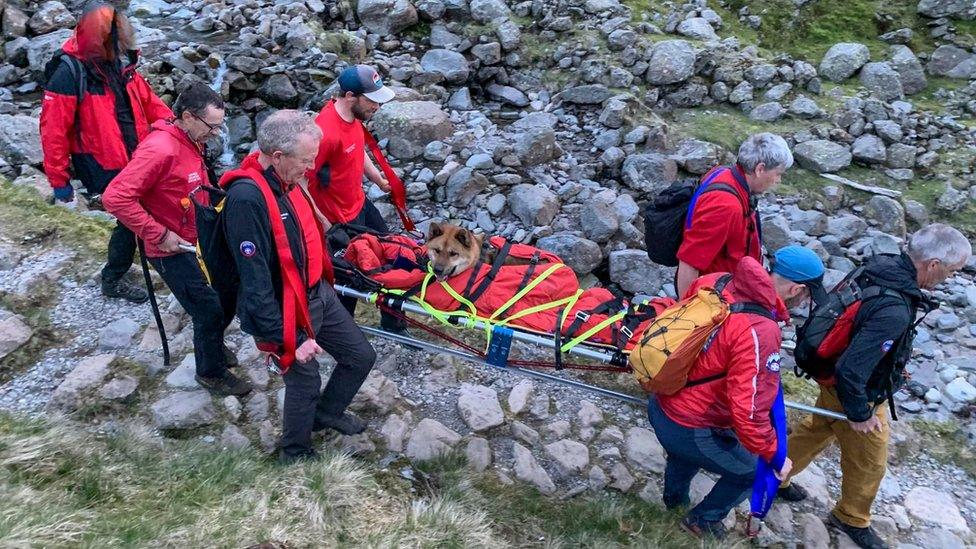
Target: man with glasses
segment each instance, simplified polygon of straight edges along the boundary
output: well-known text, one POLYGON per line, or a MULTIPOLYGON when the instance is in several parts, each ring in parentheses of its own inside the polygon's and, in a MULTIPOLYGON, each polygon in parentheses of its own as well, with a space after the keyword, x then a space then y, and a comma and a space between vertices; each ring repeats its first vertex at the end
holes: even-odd
MULTIPOLYGON (((376 207, 366 196, 363 189, 363 175, 385 192, 390 192, 390 184, 365 151, 366 131, 363 122, 369 120, 382 105, 394 99, 395 93, 384 85, 376 69, 366 65, 354 65, 343 70, 338 77, 339 92, 322 109, 315 121, 323 133, 314 167, 308 175, 310 193, 318 207, 330 223, 345 223, 363 226, 380 233, 389 233, 389 227, 376 207)), ((387 331, 404 332, 404 324, 395 317, 383 313, 380 326, 387 331)), ((353 298, 339 298, 350 314, 354 314, 357 301, 353 298)))
POLYGON ((251 391, 250 384, 236 377, 226 369, 237 361, 223 343, 223 333, 235 314, 231 307, 223 307, 219 295, 209 286, 195 254, 184 249, 194 245, 197 235, 194 209, 188 195, 198 186, 209 184, 203 153, 205 143, 218 134, 224 120, 224 104, 220 96, 204 84, 195 82, 179 95, 174 105, 175 120, 154 122, 153 130, 135 151, 129 164, 119 173, 103 196, 103 206, 145 242, 146 255, 193 321, 196 380, 213 394, 242 396, 251 391))

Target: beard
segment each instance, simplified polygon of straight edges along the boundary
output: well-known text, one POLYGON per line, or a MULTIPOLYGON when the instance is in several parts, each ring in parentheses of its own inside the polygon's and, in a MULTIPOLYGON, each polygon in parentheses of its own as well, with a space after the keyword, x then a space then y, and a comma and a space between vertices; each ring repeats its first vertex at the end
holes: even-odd
POLYGON ((351 110, 355 118, 361 121, 367 121, 371 116, 371 114, 359 104, 358 100, 352 107, 351 110))

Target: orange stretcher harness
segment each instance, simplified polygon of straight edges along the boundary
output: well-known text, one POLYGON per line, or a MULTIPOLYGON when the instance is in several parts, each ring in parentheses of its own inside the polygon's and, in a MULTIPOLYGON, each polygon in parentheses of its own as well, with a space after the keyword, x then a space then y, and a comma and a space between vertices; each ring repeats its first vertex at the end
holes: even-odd
POLYGON ((491 237, 487 243, 496 253, 492 262, 479 261, 469 269, 444 281, 437 281, 427 266, 426 248, 410 238, 402 235, 379 235, 364 233, 350 239, 347 247, 336 254, 387 292, 398 293, 402 299, 412 298, 423 304, 433 318, 448 312, 459 311, 495 326, 509 326, 538 333, 551 334, 555 340, 558 368, 561 354, 582 342, 610 345, 622 350, 629 349, 636 343, 637 336, 658 312, 674 303, 669 299, 657 299, 641 304, 631 304, 604 288, 580 289, 576 274, 555 254, 532 246, 510 242, 499 236, 491 237))

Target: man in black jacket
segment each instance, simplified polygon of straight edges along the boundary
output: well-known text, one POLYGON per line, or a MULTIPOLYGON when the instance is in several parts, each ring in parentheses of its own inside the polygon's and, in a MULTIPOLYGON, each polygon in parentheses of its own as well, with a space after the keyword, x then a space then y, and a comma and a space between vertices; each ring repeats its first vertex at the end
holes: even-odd
MULTIPOLYGON (((922 291, 934 288, 966 264, 972 252, 971 243, 957 230, 944 224, 933 224, 912 235, 906 253, 899 255, 882 255, 869 260, 857 285, 862 289, 879 286, 886 290, 876 297, 863 300, 855 316, 849 344, 837 360, 831 381, 823 384, 816 406, 845 414, 848 421, 834 420, 815 415, 808 416, 789 436, 789 458, 794 462, 793 475, 799 473, 822 451, 836 439, 841 450, 842 485, 840 498, 829 517, 830 523, 845 533, 862 548, 877 549, 887 547, 883 540, 870 528, 870 510, 886 470, 889 430, 885 402, 903 383, 903 370, 911 355, 915 320, 924 300, 922 291)), ((799 501, 806 497, 806 492, 794 484, 786 484, 780 491, 780 497, 790 501, 799 501)))
POLYGON ((279 460, 284 463, 318 458, 311 444, 311 431, 331 428, 347 435, 363 432, 366 423, 345 411, 377 359, 374 350, 339 300, 331 284, 331 264, 326 251, 322 229, 304 185, 304 174, 314 162, 321 133, 311 118, 294 110, 281 110, 268 117, 258 130, 259 151, 246 158, 239 169, 225 174, 220 183, 229 189, 224 210, 225 233, 240 275, 238 311, 243 331, 253 335, 260 349, 270 353, 284 372, 285 394, 279 460), (326 386, 322 391, 319 366, 314 357, 327 351, 338 362, 326 386))

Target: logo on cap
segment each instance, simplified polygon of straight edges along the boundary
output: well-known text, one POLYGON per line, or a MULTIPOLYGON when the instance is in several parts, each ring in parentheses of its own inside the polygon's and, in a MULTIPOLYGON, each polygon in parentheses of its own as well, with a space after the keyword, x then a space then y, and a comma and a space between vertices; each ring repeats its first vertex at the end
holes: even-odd
POLYGON ((380 75, 375 71, 373 71, 372 78, 372 82, 378 87, 382 87, 382 83, 380 75))

